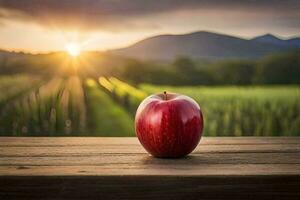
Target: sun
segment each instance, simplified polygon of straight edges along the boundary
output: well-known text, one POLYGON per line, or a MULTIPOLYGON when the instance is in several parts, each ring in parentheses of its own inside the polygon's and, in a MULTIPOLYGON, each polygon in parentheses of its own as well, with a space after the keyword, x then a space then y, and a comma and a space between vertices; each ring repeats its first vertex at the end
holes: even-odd
POLYGON ((68 54, 73 57, 76 57, 80 55, 81 51, 80 45, 78 43, 74 42, 69 42, 71 43, 67 43, 65 46, 65 49, 68 54))

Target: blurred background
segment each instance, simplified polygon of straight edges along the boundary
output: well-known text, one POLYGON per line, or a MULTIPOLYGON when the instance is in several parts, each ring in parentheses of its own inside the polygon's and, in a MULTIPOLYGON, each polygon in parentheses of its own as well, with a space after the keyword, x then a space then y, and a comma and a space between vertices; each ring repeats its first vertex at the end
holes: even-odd
POLYGON ((134 136, 134 116, 139 103, 148 95, 165 91, 185 94, 193 98, 199 103, 205 118, 204 136, 300 136, 300 2, 295 0, 278 1, 274 0, 248 1, 225 0, 221 1, 166 0, 158 2, 145 0, 139 1, 53 0, 28 0, 24 1, 10 0, 0 0, 0 136, 134 136))

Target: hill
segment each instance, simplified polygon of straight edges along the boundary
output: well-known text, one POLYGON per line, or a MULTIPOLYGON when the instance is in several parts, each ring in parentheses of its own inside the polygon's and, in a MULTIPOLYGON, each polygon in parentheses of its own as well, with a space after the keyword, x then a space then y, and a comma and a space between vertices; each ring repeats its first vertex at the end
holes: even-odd
POLYGON ((281 39, 271 34, 264 34, 266 35, 259 36, 252 39, 252 41, 254 41, 267 44, 271 44, 283 47, 294 48, 300 48, 300 38, 295 38, 289 39, 283 40, 285 39, 281 39))
MULTIPOLYGON (((180 56, 186 56, 197 59, 205 58, 212 59, 239 58, 258 58, 268 54, 283 51, 288 48, 298 46, 296 45, 282 45, 276 40, 270 40, 269 36, 263 37, 257 37, 253 39, 244 39, 227 35, 203 31, 180 35, 159 35, 145 39, 125 48, 110 51, 115 54, 130 57, 147 60, 170 60, 180 56)), ((289 43, 300 43, 298 38, 286 41, 289 43)), ((277 38, 281 42, 285 41, 277 38)))

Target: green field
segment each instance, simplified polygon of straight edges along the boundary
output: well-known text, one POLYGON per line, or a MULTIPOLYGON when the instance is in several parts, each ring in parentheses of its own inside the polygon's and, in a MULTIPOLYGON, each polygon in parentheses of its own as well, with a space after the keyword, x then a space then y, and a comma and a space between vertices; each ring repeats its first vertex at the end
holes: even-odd
POLYGON ((205 128, 204 133, 208 136, 279 136, 283 135, 285 136, 300 135, 300 86, 288 86, 234 87, 173 87, 163 86, 141 85, 141 89, 149 93, 155 93, 163 91, 175 92, 178 93, 185 94, 193 98, 199 103, 205 118, 205 128))
POLYGON ((5 136, 134 136, 134 114, 139 104, 147 95, 165 91, 185 94, 195 99, 200 105, 205 118, 205 124, 204 135, 210 136, 300 136, 300 86, 287 86, 223 87, 202 87, 198 86, 176 87, 157 85, 150 85, 142 84, 136 87, 115 78, 83 79, 76 76, 53 78, 48 80, 38 77, 20 75, 0 76, 0 135, 5 136))

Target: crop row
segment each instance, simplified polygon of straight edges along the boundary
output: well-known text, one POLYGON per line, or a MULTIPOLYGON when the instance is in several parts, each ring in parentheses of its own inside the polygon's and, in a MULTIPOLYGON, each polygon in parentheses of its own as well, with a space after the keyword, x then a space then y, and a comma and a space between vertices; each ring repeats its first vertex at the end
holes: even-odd
POLYGON ((134 114, 137 108, 140 103, 147 95, 147 93, 134 87, 129 84, 118 79, 113 77, 108 78, 102 77, 100 77, 99 80, 100 85, 105 88, 112 97, 115 100, 128 110, 131 114, 134 114))
POLYGON ((0 96, 0 135, 7 136, 67 136, 82 135, 105 136, 130 136, 134 135, 133 120, 132 116, 118 104, 112 100, 110 96, 101 89, 100 84, 91 79, 83 80, 76 76, 72 76, 67 78, 56 77, 46 81, 29 76, 16 76, 12 77, 4 77, 0 78, 0 88, 2 92, 0 96))
POLYGON ((81 80, 77 77, 71 77, 67 79, 57 78, 50 79, 50 81, 38 88, 31 91, 27 94, 22 96, 7 103, 2 107, 0 115, 0 135, 20 135, 24 136, 29 135, 41 136, 56 135, 73 135, 80 134, 85 128, 85 113, 84 98, 81 84, 81 80))
POLYGON ((129 115, 122 107, 115 103, 107 93, 100 89, 99 85, 96 81, 92 79, 88 79, 85 84, 85 88, 87 101, 87 109, 89 114, 88 117, 88 125, 89 129, 86 133, 90 135, 113 136, 134 136, 133 121, 132 116, 129 115))
POLYGON ((17 97, 22 94, 23 94, 41 83, 42 83, 41 79, 39 77, 22 75, 15 75, 11 76, 0 76, 0 92, 1 90, 0 97, 0 109, 4 104, 12 99, 17 97))

